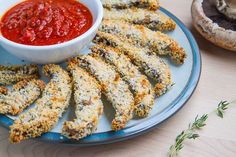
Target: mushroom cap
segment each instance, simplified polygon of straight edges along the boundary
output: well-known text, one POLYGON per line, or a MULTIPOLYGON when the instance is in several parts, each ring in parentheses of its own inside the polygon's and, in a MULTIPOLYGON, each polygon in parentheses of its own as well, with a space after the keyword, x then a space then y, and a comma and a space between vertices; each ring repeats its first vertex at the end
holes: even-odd
POLYGON ((203 0, 193 0, 192 7, 192 14, 193 24, 197 31, 208 40, 217 45, 223 48, 234 51, 236 52, 236 31, 235 31, 221 27, 216 23, 214 23, 209 17, 208 18, 204 12, 203 7, 203 0))

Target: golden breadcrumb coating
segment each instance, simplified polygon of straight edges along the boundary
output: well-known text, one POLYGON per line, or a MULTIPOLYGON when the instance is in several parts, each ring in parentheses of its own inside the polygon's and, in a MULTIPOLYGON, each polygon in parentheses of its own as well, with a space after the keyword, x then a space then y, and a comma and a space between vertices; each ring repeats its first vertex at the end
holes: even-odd
MULTIPOLYGON (((8 88, 1 86, 0 87, 0 94, 2 95, 6 95, 8 91, 8 88)), ((0 95, 0 97, 1 97, 1 96, 0 95)))
POLYGON ((127 84, 123 81, 121 77, 115 70, 112 66, 108 64, 101 60, 102 59, 97 56, 85 55, 77 58, 80 66, 87 70, 93 76, 98 80, 101 85, 102 89, 102 91, 107 98, 112 104, 114 109, 115 109, 115 118, 113 119, 111 128, 116 131, 116 130, 120 130, 124 128, 125 127, 127 123, 132 117, 134 106, 134 99, 132 94, 127 84))
POLYGON ((93 52, 103 57, 104 60, 109 63, 113 65, 114 65, 115 69, 123 76, 122 78, 127 82, 134 92, 135 94, 134 101, 135 99, 135 106, 134 111, 137 117, 147 117, 153 107, 154 103, 154 93, 152 89, 151 84, 145 75, 141 74, 141 73, 135 65, 133 65, 128 57, 121 53, 116 49, 111 47, 100 44, 95 46, 91 48, 92 52, 93 52))
POLYGON ((21 81, 25 79, 35 79, 39 78, 38 67, 35 65, 28 65, 10 66, 6 66, 0 65, 0 85, 8 85, 21 81))
POLYGON ((176 27, 176 25, 174 21, 170 18, 164 15, 158 11, 153 11, 146 9, 134 8, 130 8, 128 9, 124 9, 120 10, 114 9, 104 9, 104 19, 109 20, 114 20, 125 21, 129 23, 138 25, 142 25, 154 31, 173 31, 176 27))
POLYGON ((3 93, 5 95, 0 95, 0 113, 3 114, 7 114, 16 115, 20 113, 26 108, 29 106, 38 98, 45 87, 45 83, 43 81, 34 79, 32 80, 26 80, 18 82, 17 84, 13 86, 13 89, 7 92, 3 93))
POLYGON ((103 104, 101 100, 101 88, 95 78, 94 78, 87 72, 83 69, 79 67, 78 66, 75 60, 72 59, 68 64, 68 69, 72 75, 73 78, 74 98, 76 105, 76 111, 75 109, 76 118, 72 121, 65 121, 63 127, 62 132, 66 137, 78 140, 89 135, 90 135, 96 131, 97 126, 99 119, 99 118, 103 112, 103 104))
POLYGON ((140 47, 144 47, 150 52, 154 54, 170 56, 173 61, 178 64, 183 64, 186 57, 186 54, 184 49, 175 41, 170 37, 167 35, 160 32, 155 32, 143 26, 139 25, 133 25, 125 22, 114 20, 104 20, 102 24, 99 29, 99 30, 104 32, 114 34, 112 35, 120 36, 123 38, 127 38, 130 42, 136 46, 140 47))
POLYGON ((120 9, 135 7, 143 8, 147 8, 151 10, 155 10, 159 9, 160 5, 159 4, 159 0, 101 0, 102 3, 104 8, 108 8, 109 9, 113 8, 120 9))
POLYGON ((95 43, 102 43, 114 47, 120 51, 122 53, 128 56, 134 64, 144 71, 145 74, 154 79, 157 83, 155 86, 155 92, 157 96, 160 96, 168 91, 172 83, 171 78, 170 68, 169 67, 162 59, 155 55, 147 52, 146 49, 136 47, 128 42, 127 39, 113 35, 111 34, 98 31, 96 36, 94 40, 95 43))
POLYGON ((50 82, 47 84, 45 89, 42 94, 41 98, 37 100, 35 106, 27 112, 22 114, 15 120, 13 125, 10 128, 10 141, 13 143, 17 143, 23 140, 30 138, 36 138, 49 131, 56 125, 59 119, 67 108, 69 104, 71 96, 72 90, 72 84, 71 79, 66 71, 59 66, 54 64, 50 64, 43 67, 43 71, 46 76, 50 76, 51 78, 50 82))

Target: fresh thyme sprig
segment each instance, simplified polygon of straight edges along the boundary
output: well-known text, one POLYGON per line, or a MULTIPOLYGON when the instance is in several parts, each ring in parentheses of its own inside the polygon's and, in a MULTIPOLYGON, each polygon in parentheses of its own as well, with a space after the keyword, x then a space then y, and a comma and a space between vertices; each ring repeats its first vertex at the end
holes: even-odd
POLYGON ((228 106, 231 104, 226 101, 221 101, 218 105, 217 110, 216 111, 218 116, 222 118, 224 117, 224 113, 227 108, 228 110, 228 106))
POLYGON ((197 116, 194 121, 194 122, 189 124, 188 129, 187 129, 183 131, 176 137, 175 144, 170 147, 170 151, 169 152, 168 157, 172 157, 177 156, 179 151, 183 148, 183 142, 187 139, 195 139, 199 137, 199 134, 196 133, 196 130, 203 128, 206 124, 205 123, 208 118, 208 116, 209 115, 205 114, 200 117, 197 116))
MULTIPOLYGON (((183 143, 186 139, 195 139, 199 137, 199 134, 196 133, 196 131, 202 128, 207 124, 205 123, 208 118, 208 114, 205 114, 200 117, 200 118, 197 116, 194 121, 194 122, 189 124, 188 129, 187 129, 183 131, 176 137, 175 144, 171 146, 168 155, 168 157, 173 157, 177 156, 179 152, 183 147, 184 146, 183 143)), ((216 114, 220 117, 223 118, 224 116, 225 110, 227 110, 230 105, 235 104, 236 104, 236 99, 235 101, 229 102, 225 101, 221 101, 218 105, 216 110, 216 114)))

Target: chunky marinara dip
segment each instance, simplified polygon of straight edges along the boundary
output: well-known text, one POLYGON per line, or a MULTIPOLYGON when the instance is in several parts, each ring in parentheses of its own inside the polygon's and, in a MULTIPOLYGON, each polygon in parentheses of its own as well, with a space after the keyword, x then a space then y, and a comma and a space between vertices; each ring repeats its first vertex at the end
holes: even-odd
POLYGON ((27 0, 21 3, 8 10, 5 14, 1 19, 0 27, 2 36, 8 39, 17 43, 28 45, 40 46, 45 45, 51 45, 65 42, 73 39, 81 35, 87 31, 91 27, 93 22, 93 18, 91 13, 88 8, 79 2, 74 0, 27 0))

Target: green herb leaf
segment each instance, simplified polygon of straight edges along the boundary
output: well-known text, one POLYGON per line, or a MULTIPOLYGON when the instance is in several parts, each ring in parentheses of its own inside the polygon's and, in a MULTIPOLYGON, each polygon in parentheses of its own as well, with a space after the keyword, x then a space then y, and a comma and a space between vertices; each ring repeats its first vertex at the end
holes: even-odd
POLYGON ((208 117, 208 116, 209 115, 205 114, 203 115, 199 118, 198 116, 196 117, 193 123, 190 123, 188 129, 187 129, 183 131, 176 137, 175 144, 170 147, 170 150, 168 154, 168 157, 173 157, 177 155, 178 155, 178 153, 183 147, 184 146, 183 143, 186 139, 195 139, 199 137, 199 134, 196 133, 196 130, 200 129, 206 125, 205 123, 208 117))
MULTIPOLYGON (((208 118, 208 114, 205 114, 200 117, 198 116, 197 115, 194 121, 194 122, 189 124, 188 129, 187 129, 183 131, 176 137, 175 144, 173 144, 170 148, 168 155, 168 157, 173 157, 177 156, 180 150, 184 147, 183 142, 187 139, 195 139, 199 137, 199 134, 196 133, 197 130, 202 128, 207 124, 205 123, 208 118)), ((226 101, 222 101, 219 103, 216 111, 218 116, 222 118, 224 117, 224 113, 226 109, 227 110, 230 104, 236 103, 236 100, 230 103, 226 101)))
POLYGON ((224 113, 227 108, 228 110, 228 107, 230 103, 229 103, 226 101, 222 101, 218 104, 217 111, 217 115, 222 118, 224 117, 224 113))
POLYGON ((196 117, 194 122, 191 127, 194 129, 200 129, 206 125, 205 122, 207 120, 208 116, 209 115, 206 114, 202 115, 199 119, 198 116, 196 117))

